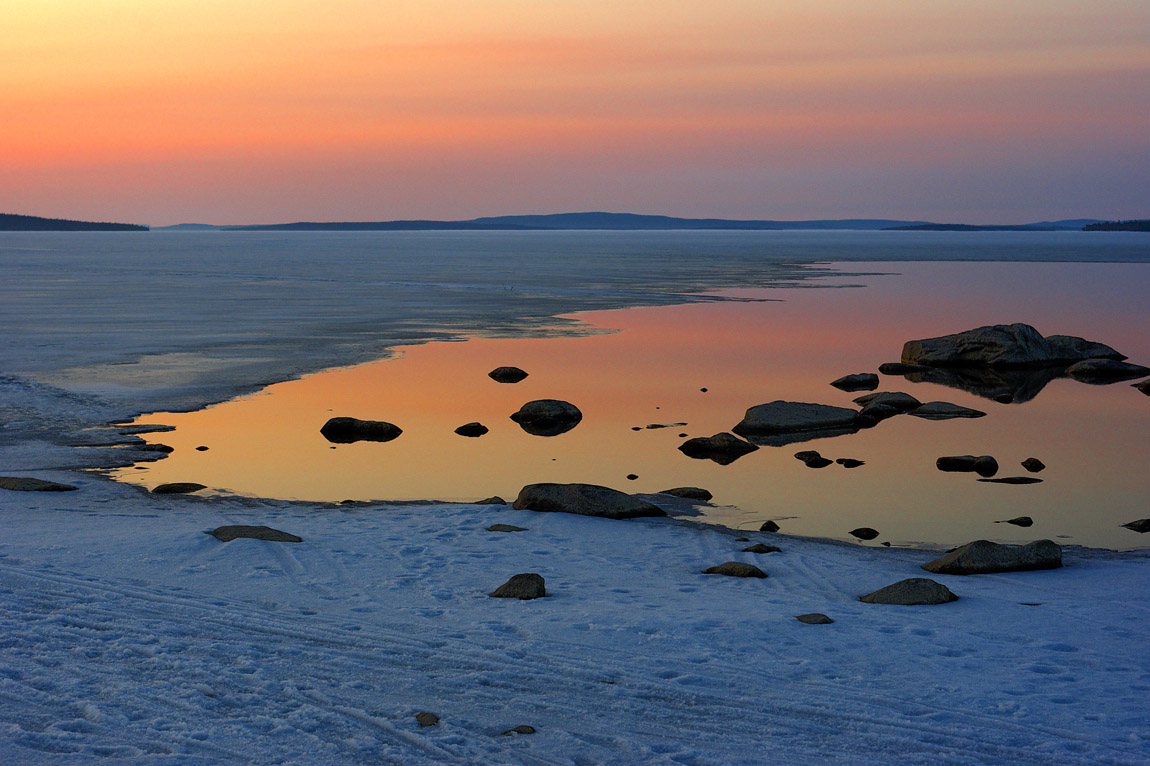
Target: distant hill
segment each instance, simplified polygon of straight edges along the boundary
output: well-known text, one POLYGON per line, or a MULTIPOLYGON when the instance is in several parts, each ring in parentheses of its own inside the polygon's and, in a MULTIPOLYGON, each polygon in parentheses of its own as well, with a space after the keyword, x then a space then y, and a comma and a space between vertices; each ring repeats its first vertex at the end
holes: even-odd
POLYGON ((302 222, 279 224, 233 226, 219 227, 226 231, 414 231, 437 230, 526 230, 534 227, 510 224, 491 224, 469 221, 399 220, 374 222, 302 222))
POLYGON ((40 217, 10 214, 0 214, 0 231, 147 231, 149 227, 140 225, 119 223, 98 223, 73 220, 44 218, 40 217))
POLYGON ((1010 225, 935 224, 931 223, 896 226, 889 227, 889 230, 902 231, 954 231, 958 232, 1021 231, 1081 231, 1085 226, 1098 223, 1098 219, 1067 219, 1067 220, 1010 225))
POLYGON ((1129 231, 1146 232, 1150 231, 1150 220, 1130 220, 1126 221, 1098 222, 1084 226, 1083 231, 1129 231))
POLYGON ((183 223, 175 225, 152 227, 153 230, 178 231, 217 231, 222 228, 218 225, 194 223, 183 223))

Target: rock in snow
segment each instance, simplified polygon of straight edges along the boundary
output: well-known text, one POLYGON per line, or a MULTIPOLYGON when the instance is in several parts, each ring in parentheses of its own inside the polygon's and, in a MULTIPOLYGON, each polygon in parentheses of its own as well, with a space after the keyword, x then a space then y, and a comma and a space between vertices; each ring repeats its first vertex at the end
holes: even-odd
POLYGON ((198 483, 188 482, 177 482, 175 483, 167 483, 159 485, 151 490, 151 494, 185 494, 194 492, 205 489, 206 486, 198 483))
POLYGON ((713 497, 712 493, 705 489, 697 487, 678 487, 660 491, 658 494, 665 494, 687 499, 705 502, 710 501, 713 497))
POLYGON ((867 603, 901 605, 937 605, 954 601, 959 598, 941 583, 925 578, 910 578, 895 583, 863 596, 859 597, 860 601, 867 603))
POLYGON ((733 561, 729 561, 718 565, 710 567, 702 571, 703 574, 714 574, 744 578, 765 578, 769 576, 760 569, 754 565, 733 561))
POLYGON ((743 548, 741 552, 747 552, 761 554, 777 552, 781 552, 781 549, 775 546, 768 545, 761 543, 757 543, 750 546, 743 548))
POLYGON ((1000 544, 985 540, 977 540, 960 547, 935 560, 922 565, 923 569, 938 574, 966 575, 1061 568, 1062 564, 1062 551, 1060 546, 1050 540, 1040 540, 1024 545, 1012 545, 1000 544))
POLYGON ((75 491, 77 487, 70 485, 32 478, 20 477, 0 477, 0 489, 15 491, 46 491, 50 492, 69 491, 75 491))
POLYGON ((304 540, 298 536, 265 526, 239 525, 220 526, 206 533, 225 543, 240 538, 248 538, 266 541, 299 543, 304 540))
POLYGON ((835 622, 826 615, 821 613, 808 613, 808 614, 795 615, 795 619, 806 624, 831 624, 835 622))
POLYGON ((546 596, 544 579, 541 575, 534 573, 521 573, 513 576, 505 583, 489 594, 490 597, 501 598, 516 598, 522 600, 530 600, 546 596))
POLYGON ((597 485, 573 483, 568 484, 550 483, 540 483, 524 486, 512 506, 517 510, 530 510, 540 512, 559 512, 613 519, 666 516, 665 512, 655 505, 617 490, 597 485))

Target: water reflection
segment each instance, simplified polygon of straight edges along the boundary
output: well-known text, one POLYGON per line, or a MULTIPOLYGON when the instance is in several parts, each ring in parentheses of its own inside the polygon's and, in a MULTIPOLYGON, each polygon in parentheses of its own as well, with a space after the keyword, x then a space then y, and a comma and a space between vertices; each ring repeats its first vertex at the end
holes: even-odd
POLYGON ((986 418, 933 421, 898 414, 858 433, 812 434, 809 443, 827 459, 865 460, 865 465, 848 470, 838 463, 815 469, 795 458, 792 446, 768 445, 727 465, 687 457, 677 449, 686 439, 731 431, 748 407, 777 399, 854 407, 852 395, 828 385, 845 374, 872 371, 898 354, 905 339, 942 335, 990 323, 1024 321, 1046 333, 1061 332, 1099 339, 1144 364, 1149 358, 1150 309, 1141 295, 1150 267, 1139 264, 1013 264, 905 263, 867 265, 900 274, 839 280, 867 286, 859 289, 784 289, 732 294, 742 297, 770 297, 784 302, 727 302, 582 314, 579 320, 621 332, 559 339, 483 339, 409 347, 396 359, 323 373, 268 388, 263 393, 193 413, 159 413, 140 420, 178 427, 154 438, 176 448, 170 458, 118 476, 148 486, 184 480, 257 496, 314 500, 429 499, 472 501, 493 495, 514 498, 523 485, 538 482, 589 482, 643 494, 686 485, 710 489, 715 504, 701 507, 707 519, 750 530, 773 518, 784 532, 850 539, 849 531, 867 526, 881 533, 871 544, 929 542, 952 544, 980 538, 1021 541, 1047 537, 1093 546, 1132 548, 1150 542, 1120 525, 1144 516, 1150 478, 1143 462, 1150 449, 1150 400, 1128 385, 1093 387, 1058 377, 1038 383, 1009 377, 980 386, 949 386, 921 375, 880 377, 879 391, 906 391, 923 401, 942 400, 987 411, 986 418), (939 455, 995 455, 1003 477, 1026 474, 1020 462, 1035 456, 1047 465, 1039 485, 978 484, 976 475, 939 472, 934 464, 939 455), (583 412, 579 427, 543 440, 524 432, 509 416, 537 398, 569 401, 583 412), (404 432, 391 442, 332 445, 319 433, 326 420, 341 414, 393 423, 404 432), (514 386, 487 377, 494 366, 513 364, 530 374, 514 386), (474 421, 491 430, 477 439, 457 435, 454 429, 474 421), (1008 406, 982 392, 1006 393, 1026 406, 1008 406), (1031 528, 995 523, 1022 516, 1034 519, 1031 528))

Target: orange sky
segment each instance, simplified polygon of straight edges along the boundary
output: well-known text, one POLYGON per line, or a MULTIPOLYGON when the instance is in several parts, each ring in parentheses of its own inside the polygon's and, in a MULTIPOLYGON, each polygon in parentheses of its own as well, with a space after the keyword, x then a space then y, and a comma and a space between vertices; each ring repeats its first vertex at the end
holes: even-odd
POLYGON ((767 218, 882 216, 994 222, 1073 216, 1145 216, 1150 183, 1150 4, 1142 0, 949 0, 662 2, 287 0, 36 0, 0 1, 0 212, 167 223, 456 217, 590 209, 767 218))

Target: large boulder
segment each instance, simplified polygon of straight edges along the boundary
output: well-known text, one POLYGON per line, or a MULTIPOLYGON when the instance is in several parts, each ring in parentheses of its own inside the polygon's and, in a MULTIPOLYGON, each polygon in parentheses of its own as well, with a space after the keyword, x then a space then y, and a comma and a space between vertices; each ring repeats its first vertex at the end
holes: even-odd
POLYGON ((1110 347, 1072 336, 1054 336, 1050 339, 1045 338, 1032 326, 1021 323, 985 326, 955 334, 905 342, 900 360, 905 363, 940 366, 1007 368, 1045 367, 1096 357, 1119 359, 1126 358, 1110 347))
POLYGON ((724 432, 708 437, 696 437, 688 440, 677 448, 689 457, 696 459, 709 459, 721 465, 728 465, 744 455, 757 450, 757 446, 734 436, 729 433, 724 432))
POLYGON ((513 504, 514 509, 542 512, 559 512, 613 519, 666 516, 665 512, 657 506, 623 492, 599 485, 579 484, 538 483, 524 486, 513 504))
POLYGON ((983 417, 987 414, 981 411, 946 402, 937 401, 926 403, 908 412, 909 415, 930 420, 947 420, 957 418, 964 418, 969 419, 983 417))
POLYGON ((829 384, 841 390, 850 392, 859 391, 872 391, 878 387, 879 381, 878 376, 873 373, 859 373, 843 376, 829 384))
POLYGON ((908 578, 858 598, 865 603, 903 605, 936 605, 954 601, 959 598, 941 583, 925 578, 908 578))
POLYGON ((45 480, 23 477, 0 477, 0 489, 15 491, 48 491, 52 492, 65 491, 75 491, 77 487, 45 480))
POLYGON ((777 445, 803 440, 786 438, 792 434, 806 435, 808 438, 852 433, 858 429, 858 413, 851 409, 820 404, 778 400, 754 406, 747 410, 743 419, 732 430, 737 434, 758 443, 777 445))
POLYGON ((343 444, 352 443, 360 441, 385 442, 395 439, 402 433, 401 429, 393 424, 382 421, 362 420, 351 417, 335 417, 328 420, 321 429, 321 433, 329 442, 343 444))
POLYGON ((566 401, 550 399, 528 401, 515 413, 510 416, 523 430, 532 435, 548 437, 568 432, 582 420, 582 414, 578 407, 566 401))
POLYGON ((923 569, 936 574, 966 575, 1061 568, 1062 564, 1062 548, 1050 540, 1040 540, 1024 545, 1014 545, 1000 544, 985 540, 977 540, 960 547, 935 560, 922 565, 923 569))
POLYGON ((1077 362, 1066 369, 1066 375, 1081 382, 1094 383, 1110 383, 1140 378, 1150 375, 1150 368, 1139 365, 1107 358, 1094 358, 1077 362))

